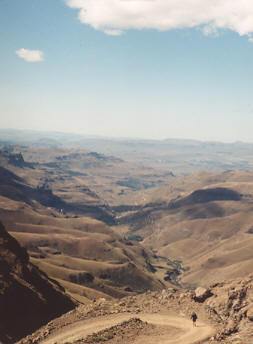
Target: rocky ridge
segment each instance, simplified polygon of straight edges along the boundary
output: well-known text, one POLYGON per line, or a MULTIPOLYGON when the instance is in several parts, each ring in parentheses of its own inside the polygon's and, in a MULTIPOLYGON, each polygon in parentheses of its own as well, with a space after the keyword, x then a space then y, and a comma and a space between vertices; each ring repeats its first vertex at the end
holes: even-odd
MULTIPOLYGON (((76 309, 51 322, 35 334, 22 340, 19 344, 34 344, 39 343, 50 334, 80 320, 104 317, 114 314, 120 314, 129 313, 138 315, 147 313, 149 314, 156 313, 163 314, 170 313, 179 314, 183 317, 189 319, 193 310, 198 314, 199 318, 210 324, 215 328, 216 332, 211 338, 203 343, 221 343, 252 344, 253 328, 252 329, 253 313, 253 275, 241 280, 236 280, 212 285, 209 289, 195 290, 177 290, 173 288, 164 289, 162 292, 153 292, 149 291, 141 295, 127 297, 117 301, 108 301, 104 299, 99 299, 87 305, 81 305, 76 309)), ((124 333, 122 336, 122 325, 120 325, 120 329, 117 327, 84 339, 77 343, 96 343, 109 342, 114 338, 116 344, 116 337, 124 338, 124 333), (104 339, 99 341, 96 340, 102 335, 104 339)), ((140 327, 143 328, 145 324, 140 325, 140 321, 132 320, 130 328, 135 331, 140 327)))

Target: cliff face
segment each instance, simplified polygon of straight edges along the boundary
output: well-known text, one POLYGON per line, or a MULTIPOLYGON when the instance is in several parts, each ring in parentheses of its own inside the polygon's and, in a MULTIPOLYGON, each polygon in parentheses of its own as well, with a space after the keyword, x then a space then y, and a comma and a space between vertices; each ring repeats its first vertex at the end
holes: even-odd
POLYGON ((21 247, 17 241, 7 233, 1 222, 0 225, 0 342, 5 343, 11 343, 34 331, 54 318, 74 308, 75 304, 64 292, 63 288, 50 279, 43 273, 29 262, 29 257, 25 249, 21 247))

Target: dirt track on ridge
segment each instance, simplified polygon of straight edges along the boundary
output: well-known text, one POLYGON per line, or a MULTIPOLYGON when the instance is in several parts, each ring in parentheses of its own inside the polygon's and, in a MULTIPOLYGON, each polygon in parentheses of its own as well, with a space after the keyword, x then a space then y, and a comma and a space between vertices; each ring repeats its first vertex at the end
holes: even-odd
MULTIPOLYGON (((204 340, 210 338, 214 332, 214 329, 209 325, 199 321, 197 327, 193 327, 191 321, 185 318, 177 316, 156 314, 118 314, 111 316, 106 316, 91 320, 79 321, 73 324, 69 325, 57 332, 53 333, 46 339, 41 344, 56 344, 70 343, 74 341, 85 337, 89 335, 121 323, 137 316, 139 318, 144 321, 154 325, 164 326, 168 326, 168 335, 159 338, 158 334, 145 337, 145 344, 193 344, 199 343, 204 340), (179 330, 178 335, 171 337, 170 329, 173 327, 179 330)), ((141 343, 140 338, 138 339, 131 343, 141 343)))

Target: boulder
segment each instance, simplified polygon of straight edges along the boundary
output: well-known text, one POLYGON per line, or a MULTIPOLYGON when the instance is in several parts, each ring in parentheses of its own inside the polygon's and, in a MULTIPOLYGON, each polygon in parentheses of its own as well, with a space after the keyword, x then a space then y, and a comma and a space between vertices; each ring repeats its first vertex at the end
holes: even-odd
POLYGON ((213 295, 211 291, 209 290, 211 289, 207 289, 202 287, 198 287, 197 289, 196 287, 193 298, 196 302, 204 302, 205 300, 213 295))

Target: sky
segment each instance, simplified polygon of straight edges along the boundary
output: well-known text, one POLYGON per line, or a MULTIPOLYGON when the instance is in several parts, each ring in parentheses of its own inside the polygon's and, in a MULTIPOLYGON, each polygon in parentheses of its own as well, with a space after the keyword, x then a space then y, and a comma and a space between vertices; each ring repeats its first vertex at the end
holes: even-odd
POLYGON ((253 141, 253 0, 64 0, 0 0, 0 128, 28 129, 80 133, 90 135, 160 139, 169 138, 188 138, 204 140, 235 141, 253 141))

